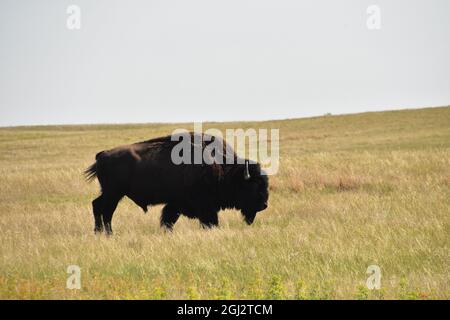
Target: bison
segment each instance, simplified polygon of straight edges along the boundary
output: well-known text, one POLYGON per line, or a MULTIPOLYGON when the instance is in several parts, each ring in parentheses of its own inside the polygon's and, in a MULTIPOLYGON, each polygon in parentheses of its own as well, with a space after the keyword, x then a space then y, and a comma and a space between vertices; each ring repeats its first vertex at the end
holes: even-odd
MULTIPOLYGON (((206 163, 196 164, 192 162, 175 164, 171 157, 173 148, 179 143, 172 135, 136 143, 100 152, 96 156, 96 162, 85 170, 86 179, 91 182, 96 176, 101 187, 101 195, 92 202, 96 234, 105 231, 108 235, 112 234, 112 216, 119 202, 125 195, 146 212, 149 205, 164 204, 160 220, 161 227, 172 230, 180 215, 199 220, 204 229, 218 226, 218 212, 223 209, 236 209, 240 210, 246 223, 251 226, 257 213, 267 208, 268 196, 268 178, 258 163, 239 158, 228 144, 223 143, 223 148, 214 155, 214 161, 206 163)), ((186 133, 191 139, 200 134, 200 144, 191 143, 192 157, 198 147, 202 152, 211 142, 221 138, 198 133, 186 133)))

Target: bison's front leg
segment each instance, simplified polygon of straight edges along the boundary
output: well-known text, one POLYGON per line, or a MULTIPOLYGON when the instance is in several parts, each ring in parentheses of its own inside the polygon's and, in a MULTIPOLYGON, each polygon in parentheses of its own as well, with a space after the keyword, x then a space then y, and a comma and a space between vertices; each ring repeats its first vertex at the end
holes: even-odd
POLYGON ((202 227, 206 229, 207 228, 217 227, 218 225, 218 212, 216 211, 212 211, 210 212, 206 212, 202 214, 199 218, 200 222, 202 227))
POLYGON ((117 194, 104 194, 103 197, 103 210, 102 215, 105 231, 108 236, 113 234, 112 227, 112 220, 113 214, 122 196, 117 194))
POLYGON ((179 209, 175 206, 170 204, 167 204, 163 209, 160 221, 160 225, 170 231, 172 230, 174 225, 177 221, 179 217, 180 213, 179 209))

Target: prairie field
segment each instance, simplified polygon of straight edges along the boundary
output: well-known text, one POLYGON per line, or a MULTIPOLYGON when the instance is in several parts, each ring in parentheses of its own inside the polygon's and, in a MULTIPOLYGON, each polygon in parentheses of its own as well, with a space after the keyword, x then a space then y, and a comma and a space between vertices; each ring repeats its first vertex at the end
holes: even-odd
POLYGON ((260 122, 206 123, 203 128, 254 128, 279 129, 280 168, 277 174, 269 177, 270 196, 268 209, 258 214, 253 226, 247 226, 237 211, 230 210, 219 213, 220 227, 209 230, 200 229, 198 221, 181 217, 172 233, 159 229, 160 206, 152 207, 147 214, 125 197, 119 205, 113 219, 114 236, 94 235, 91 202, 99 192, 98 182, 86 183, 82 171, 92 163, 97 152, 117 146, 169 134, 176 128, 192 129, 192 124, 80 125, 0 128, 0 299, 331 299, 450 299, 450 107, 422 109, 380 112, 260 122), (366 269, 371 265, 379 265, 382 277, 380 290, 368 290, 366 269), (78 265, 81 269, 81 289, 67 289, 68 265, 78 265))

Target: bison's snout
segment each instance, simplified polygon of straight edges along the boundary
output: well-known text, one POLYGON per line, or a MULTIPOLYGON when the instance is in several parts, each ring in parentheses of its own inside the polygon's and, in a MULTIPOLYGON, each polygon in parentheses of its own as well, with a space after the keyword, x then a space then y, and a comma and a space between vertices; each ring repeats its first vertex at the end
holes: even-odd
POLYGON ((266 202, 259 204, 259 205, 256 209, 258 210, 255 210, 259 212, 265 210, 268 206, 267 200, 266 202))

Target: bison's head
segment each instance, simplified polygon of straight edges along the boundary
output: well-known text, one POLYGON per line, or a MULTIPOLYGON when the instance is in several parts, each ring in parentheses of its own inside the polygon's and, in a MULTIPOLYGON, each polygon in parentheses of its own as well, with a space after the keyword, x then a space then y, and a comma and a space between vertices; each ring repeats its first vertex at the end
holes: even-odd
POLYGON ((240 188, 238 188, 239 208, 247 224, 252 224, 255 218, 257 212, 259 212, 267 208, 269 195, 268 190, 268 178, 261 169, 259 164, 255 163, 250 163, 246 160, 244 166, 240 166, 243 171, 239 170, 240 174, 240 188))

